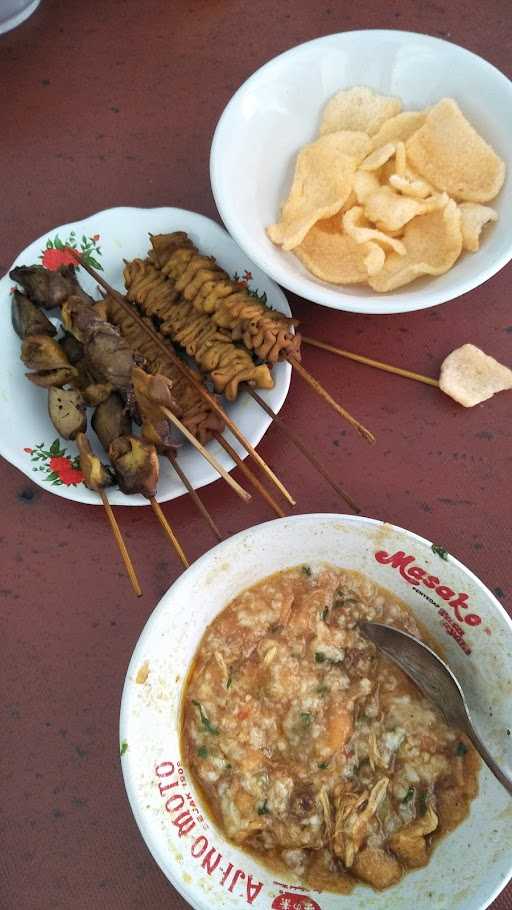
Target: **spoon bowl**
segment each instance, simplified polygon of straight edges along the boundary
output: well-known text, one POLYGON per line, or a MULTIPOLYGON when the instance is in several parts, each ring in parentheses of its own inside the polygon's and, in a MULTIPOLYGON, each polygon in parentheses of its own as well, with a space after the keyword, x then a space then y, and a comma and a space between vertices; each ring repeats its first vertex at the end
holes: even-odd
POLYGON ((424 696, 428 699, 441 711, 448 723, 458 728, 467 735, 482 758, 494 775, 512 796, 512 781, 495 761, 480 737, 473 723, 465 696, 460 684, 446 663, 428 646, 410 634, 384 624, 362 621, 358 624, 361 631, 383 654, 394 662, 412 679, 424 696))

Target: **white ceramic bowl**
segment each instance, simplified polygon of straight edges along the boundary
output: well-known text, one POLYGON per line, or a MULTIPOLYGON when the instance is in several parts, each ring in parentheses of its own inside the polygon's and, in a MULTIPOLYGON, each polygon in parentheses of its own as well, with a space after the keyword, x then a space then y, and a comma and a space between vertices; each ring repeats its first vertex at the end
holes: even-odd
POLYGON ((323 104, 340 88, 361 85, 402 98, 404 109, 421 109, 448 95, 454 97, 470 121, 511 167, 509 124, 512 119, 512 84, 502 73, 480 57, 454 44, 426 35, 398 31, 372 30, 341 33, 319 38, 292 49, 270 61, 250 77, 235 94, 220 117, 212 144, 210 166, 212 188, 217 206, 227 228, 239 245, 262 269, 284 287, 312 301, 340 310, 377 314, 413 311, 446 302, 480 285, 512 259, 512 179, 509 173, 502 191, 493 203, 499 212, 499 224, 486 229, 480 252, 464 254, 450 271, 442 276, 423 278, 392 293, 379 294, 361 285, 338 287, 313 277, 292 253, 286 253, 269 241, 264 229, 278 219, 279 207, 288 192, 295 158, 301 146, 316 138, 323 104))
POLYGON ((358 569, 408 603, 425 625, 464 686, 476 723, 498 761, 512 769, 512 739, 508 734, 512 688, 512 621, 485 585, 453 557, 445 561, 433 551, 430 542, 405 530, 367 518, 313 513, 260 524, 221 543, 193 564, 171 587, 148 620, 130 662, 122 699, 120 731, 124 781, 136 821, 151 853, 171 883, 196 910, 241 910, 251 905, 266 910, 388 910, 431 910, 482 910, 492 902, 512 873, 510 841, 511 798, 484 767, 480 774, 480 791, 466 820, 437 847, 428 867, 409 873, 398 885, 382 894, 358 885, 349 897, 296 891, 297 882, 280 886, 270 872, 226 840, 205 815, 201 799, 182 764, 179 731, 180 704, 187 671, 207 624, 242 590, 278 570, 306 562, 312 565, 325 561, 340 567, 358 569), (463 640, 458 643, 446 630, 455 617, 454 610, 435 588, 422 585, 420 568, 439 579, 446 599, 447 591, 468 593, 468 606, 459 625, 463 640))

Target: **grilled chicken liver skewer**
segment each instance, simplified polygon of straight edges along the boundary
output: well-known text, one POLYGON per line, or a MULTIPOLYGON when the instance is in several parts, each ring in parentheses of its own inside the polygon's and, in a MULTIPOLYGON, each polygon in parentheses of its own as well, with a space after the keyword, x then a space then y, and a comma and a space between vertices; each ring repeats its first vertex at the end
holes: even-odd
POLYGON ((88 488, 97 492, 101 499, 117 545, 122 557, 135 594, 140 597, 143 593, 118 524, 113 512, 104 488, 113 482, 112 473, 109 468, 103 465, 100 460, 92 451, 88 439, 83 433, 79 433, 76 439, 80 455, 80 466, 84 477, 84 481, 88 488))
POLYGON ((38 335, 56 336, 57 329, 40 309, 26 296, 16 289, 12 292, 11 311, 12 324, 16 333, 22 340, 29 336, 38 335))

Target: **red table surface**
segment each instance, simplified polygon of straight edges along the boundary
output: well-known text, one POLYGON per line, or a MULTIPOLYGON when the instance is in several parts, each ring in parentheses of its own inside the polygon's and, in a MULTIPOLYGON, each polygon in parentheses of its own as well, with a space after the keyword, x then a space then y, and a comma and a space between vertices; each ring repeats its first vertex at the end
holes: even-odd
MULTIPOLYGON (((2 202, 1 272, 31 240, 53 227, 115 205, 184 207, 218 219, 209 184, 208 159, 212 132, 223 107, 243 80, 268 59, 298 43, 331 32, 372 27, 414 30, 448 38, 482 55, 510 76, 511 19, 502 0, 467 6, 462 0, 343 4, 328 0, 169 2, 71 2, 44 0, 32 19, 0 39, 2 202)), ((2 460, 0 531, 2 549, 1 602, 2 773, 0 779, 0 906, 6 910, 185 907, 158 869, 141 840, 126 799, 119 764, 118 717, 122 684, 131 653, 147 616, 180 571, 148 507, 117 510, 145 592, 139 602, 132 596, 101 509, 57 499, 2 460)), ((506 393, 472 410, 463 410, 434 389, 307 349, 304 364, 377 435, 377 445, 369 447, 295 377, 282 414, 361 504, 364 514, 396 523, 443 544, 483 579, 506 606, 510 604, 510 475, 512 466, 511 399, 506 393)), ((405 316, 368 317, 331 311, 287 295, 307 334, 435 376, 445 354, 469 340, 506 362, 511 360, 510 265, 480 288, 447 305, 405 316)), ((262 454, 297 495, 299 512, 343 511, 343 503, 274 427, 259 446, 262 454)), ((204 490, 204 500, 226 535, 273 517, 258 497, 245 507, 221 481, 204 490)), ((192 560, 215 543, 188 498, 164 506, 192 560)), ((499 910, 512 907, 511 887, 492 905, 499 910)))

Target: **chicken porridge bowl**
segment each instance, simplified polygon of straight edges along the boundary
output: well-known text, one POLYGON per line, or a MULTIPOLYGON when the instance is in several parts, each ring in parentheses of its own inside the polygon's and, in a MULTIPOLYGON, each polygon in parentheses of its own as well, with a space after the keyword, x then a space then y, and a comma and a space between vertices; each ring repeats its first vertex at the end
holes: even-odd
POLYGON ((139 827, 153 856, 174 886, 196 908, 257 906, 279 910, 330 910, 341 903, 354 908, 450 907, 475 910, 488 906, 510 877, 512 803, 478 758, 467 739, 444 719, 396 667, 381 657, 357 629, 360 618, 385 622, 426 640, 449 664, 463 685, 476 723, 497 760, 510 769, 512 762, 509 712, 512 657, 511 620, 486 587, 443 548, 396 527, 368 519, 334 515, 306 515, 270 522, 237 535, 203 556, 171 588, 151 616, 136 647, 126 678, 121 715, 121 759, 127 792, 139 827))

